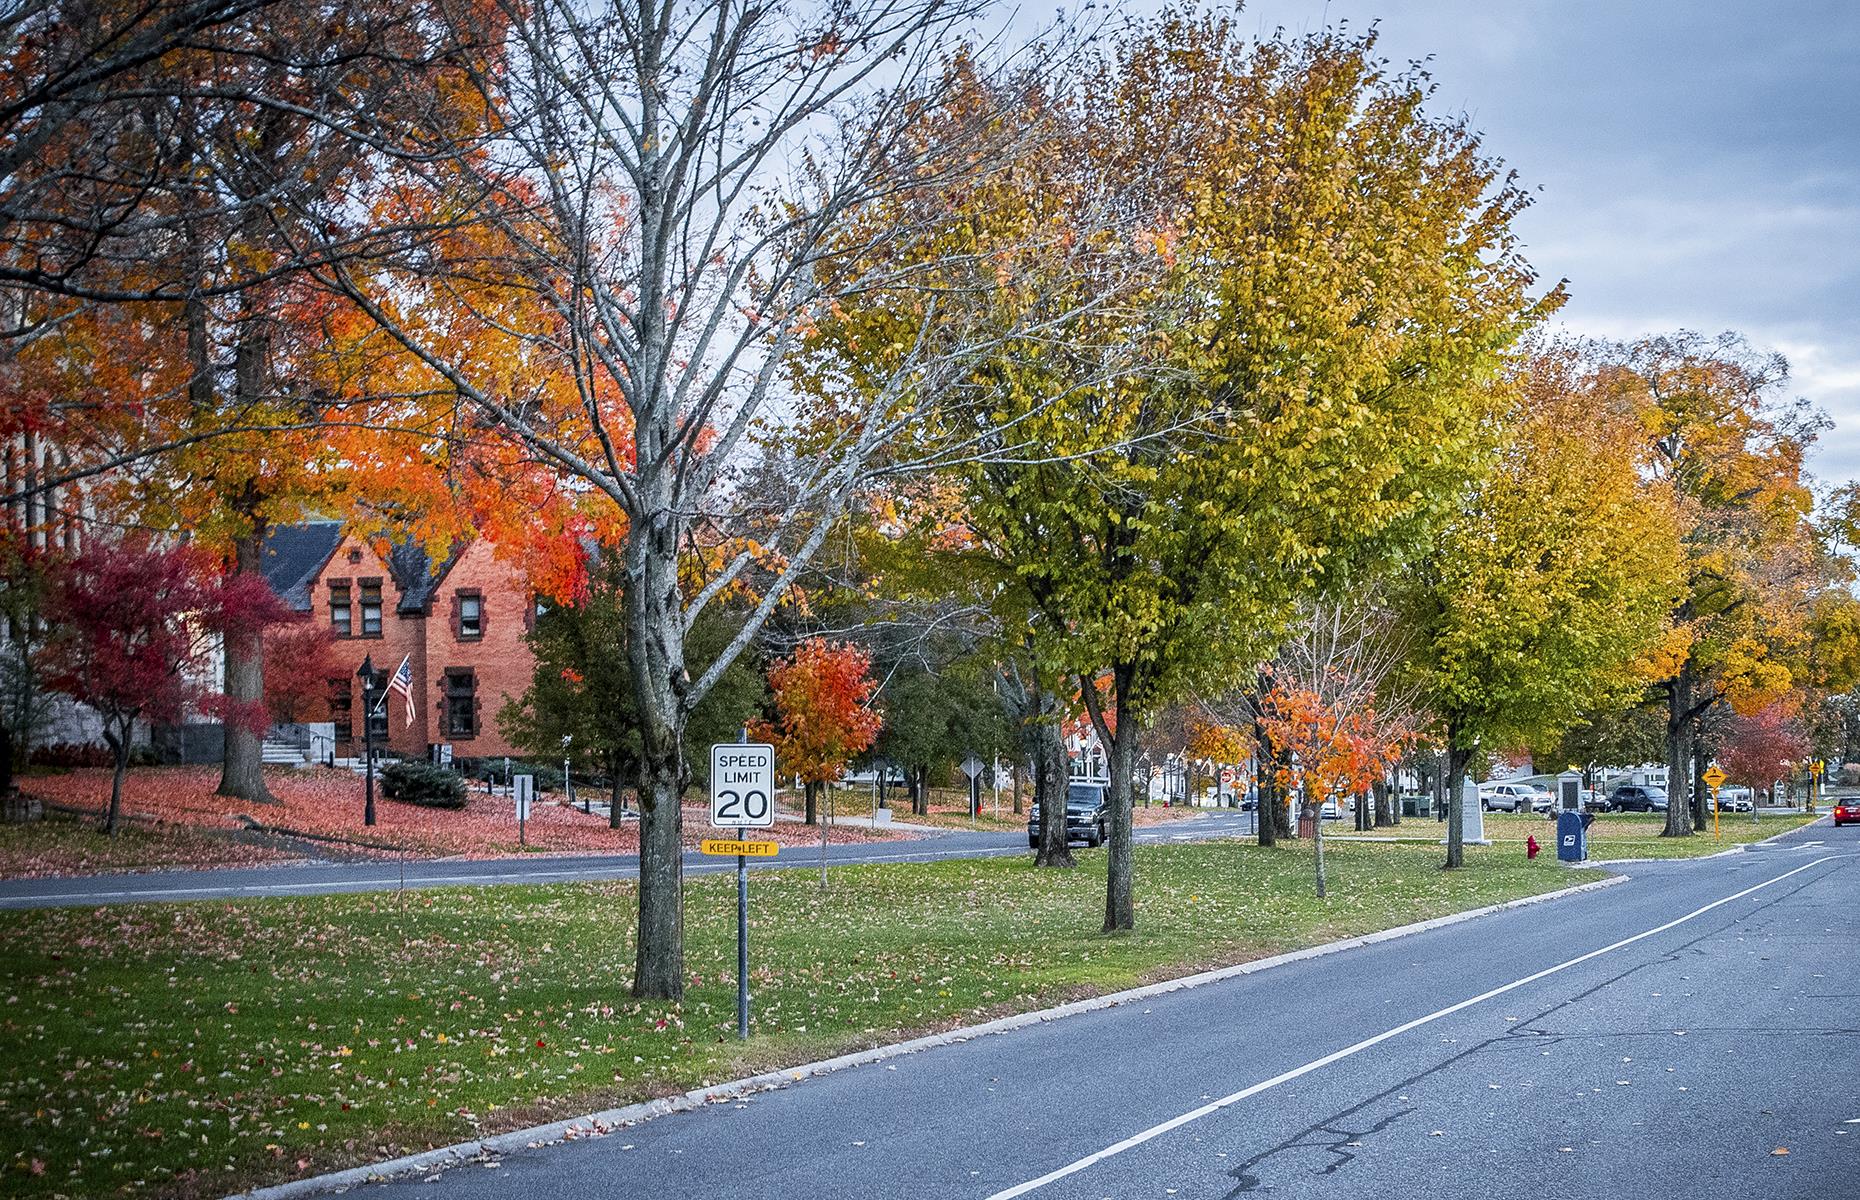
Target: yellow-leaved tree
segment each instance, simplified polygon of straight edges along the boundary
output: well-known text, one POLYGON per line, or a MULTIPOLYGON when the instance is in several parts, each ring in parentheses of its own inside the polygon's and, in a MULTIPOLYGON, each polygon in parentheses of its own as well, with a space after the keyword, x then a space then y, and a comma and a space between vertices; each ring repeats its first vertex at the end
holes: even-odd
POLYGON ((1645 417, 1635 399, 1590 378, 1576 349, 1559 345, 1522 357, 1507 380, 1495 444, 1435 547, 1404 579, 1402 605, 1410 628, 1416 671, 1449 752, 1448 868, 1462 865, 1460 790, 1467 760, 1476 747, 1501 748, 1555 736, 1589 712, 1625 705, 1646 687, 1635 666, 1664 643, 1683 580, 1674 488, 1650 472, 1647 447, 1637 436, 1645 417))

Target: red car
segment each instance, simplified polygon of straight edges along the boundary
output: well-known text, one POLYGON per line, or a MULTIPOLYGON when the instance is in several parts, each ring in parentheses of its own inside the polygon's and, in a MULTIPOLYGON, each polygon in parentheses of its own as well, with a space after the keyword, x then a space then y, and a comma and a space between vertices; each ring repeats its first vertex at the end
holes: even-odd
POLYGON ((1833 824, 1837 827, 1849 823, 1860 823, 1860 801, 1843 800, 1836 805, 1833 812, 1833 824))

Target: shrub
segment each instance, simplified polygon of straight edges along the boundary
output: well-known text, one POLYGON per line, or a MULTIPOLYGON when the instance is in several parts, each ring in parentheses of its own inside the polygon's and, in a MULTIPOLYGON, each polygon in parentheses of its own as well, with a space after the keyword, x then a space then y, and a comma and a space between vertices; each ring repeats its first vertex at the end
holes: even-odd
MULTIPOLYGON (((110 768, 114 766, 113 754, 106 745, 86 743, 54 743, 32 747, 28 759, 29 765, 57 769, 94 768, 110 768)), ((131 747, 128 765, 134 767, 163 765, 163 760, 157 748, 151 745, 139 744, 131 747)))
POLYGON ((386 799, 434 808, 453 809, 463 808, 466 803, 465 779, 448 769, 427 763, 409 760, 391 763, 382 770, 380 778, 386 799))
POLYGON ((72 743, 54 743, 33 747, 28 760, 31 765, 52 768, 80 768, 113 767, 114 759, 110 750, 102 744, 72 743))

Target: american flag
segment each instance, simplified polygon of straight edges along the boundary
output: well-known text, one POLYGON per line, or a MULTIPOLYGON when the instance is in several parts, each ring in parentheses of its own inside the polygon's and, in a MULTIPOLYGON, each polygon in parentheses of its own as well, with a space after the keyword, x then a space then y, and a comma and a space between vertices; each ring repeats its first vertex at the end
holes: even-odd
POLYGON ((398 694, 403 698, 406 723, 411 727, 415 718, 415 704, 412 686, 412 674, 410 664, 410 653, 403 660, 390 681, 381 702, 385 706, 387 694, 398 694))

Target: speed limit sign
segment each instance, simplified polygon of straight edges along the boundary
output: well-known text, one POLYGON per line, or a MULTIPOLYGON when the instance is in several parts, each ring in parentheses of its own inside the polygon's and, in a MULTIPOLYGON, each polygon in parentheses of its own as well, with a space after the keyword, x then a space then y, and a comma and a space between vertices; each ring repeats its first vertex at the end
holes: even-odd
POLYGON ((765 744, 719 743, 711 746, 709 782, 711 825, 721 827, 772 827, 774 820, 775 760, 773 746, 765 744))

